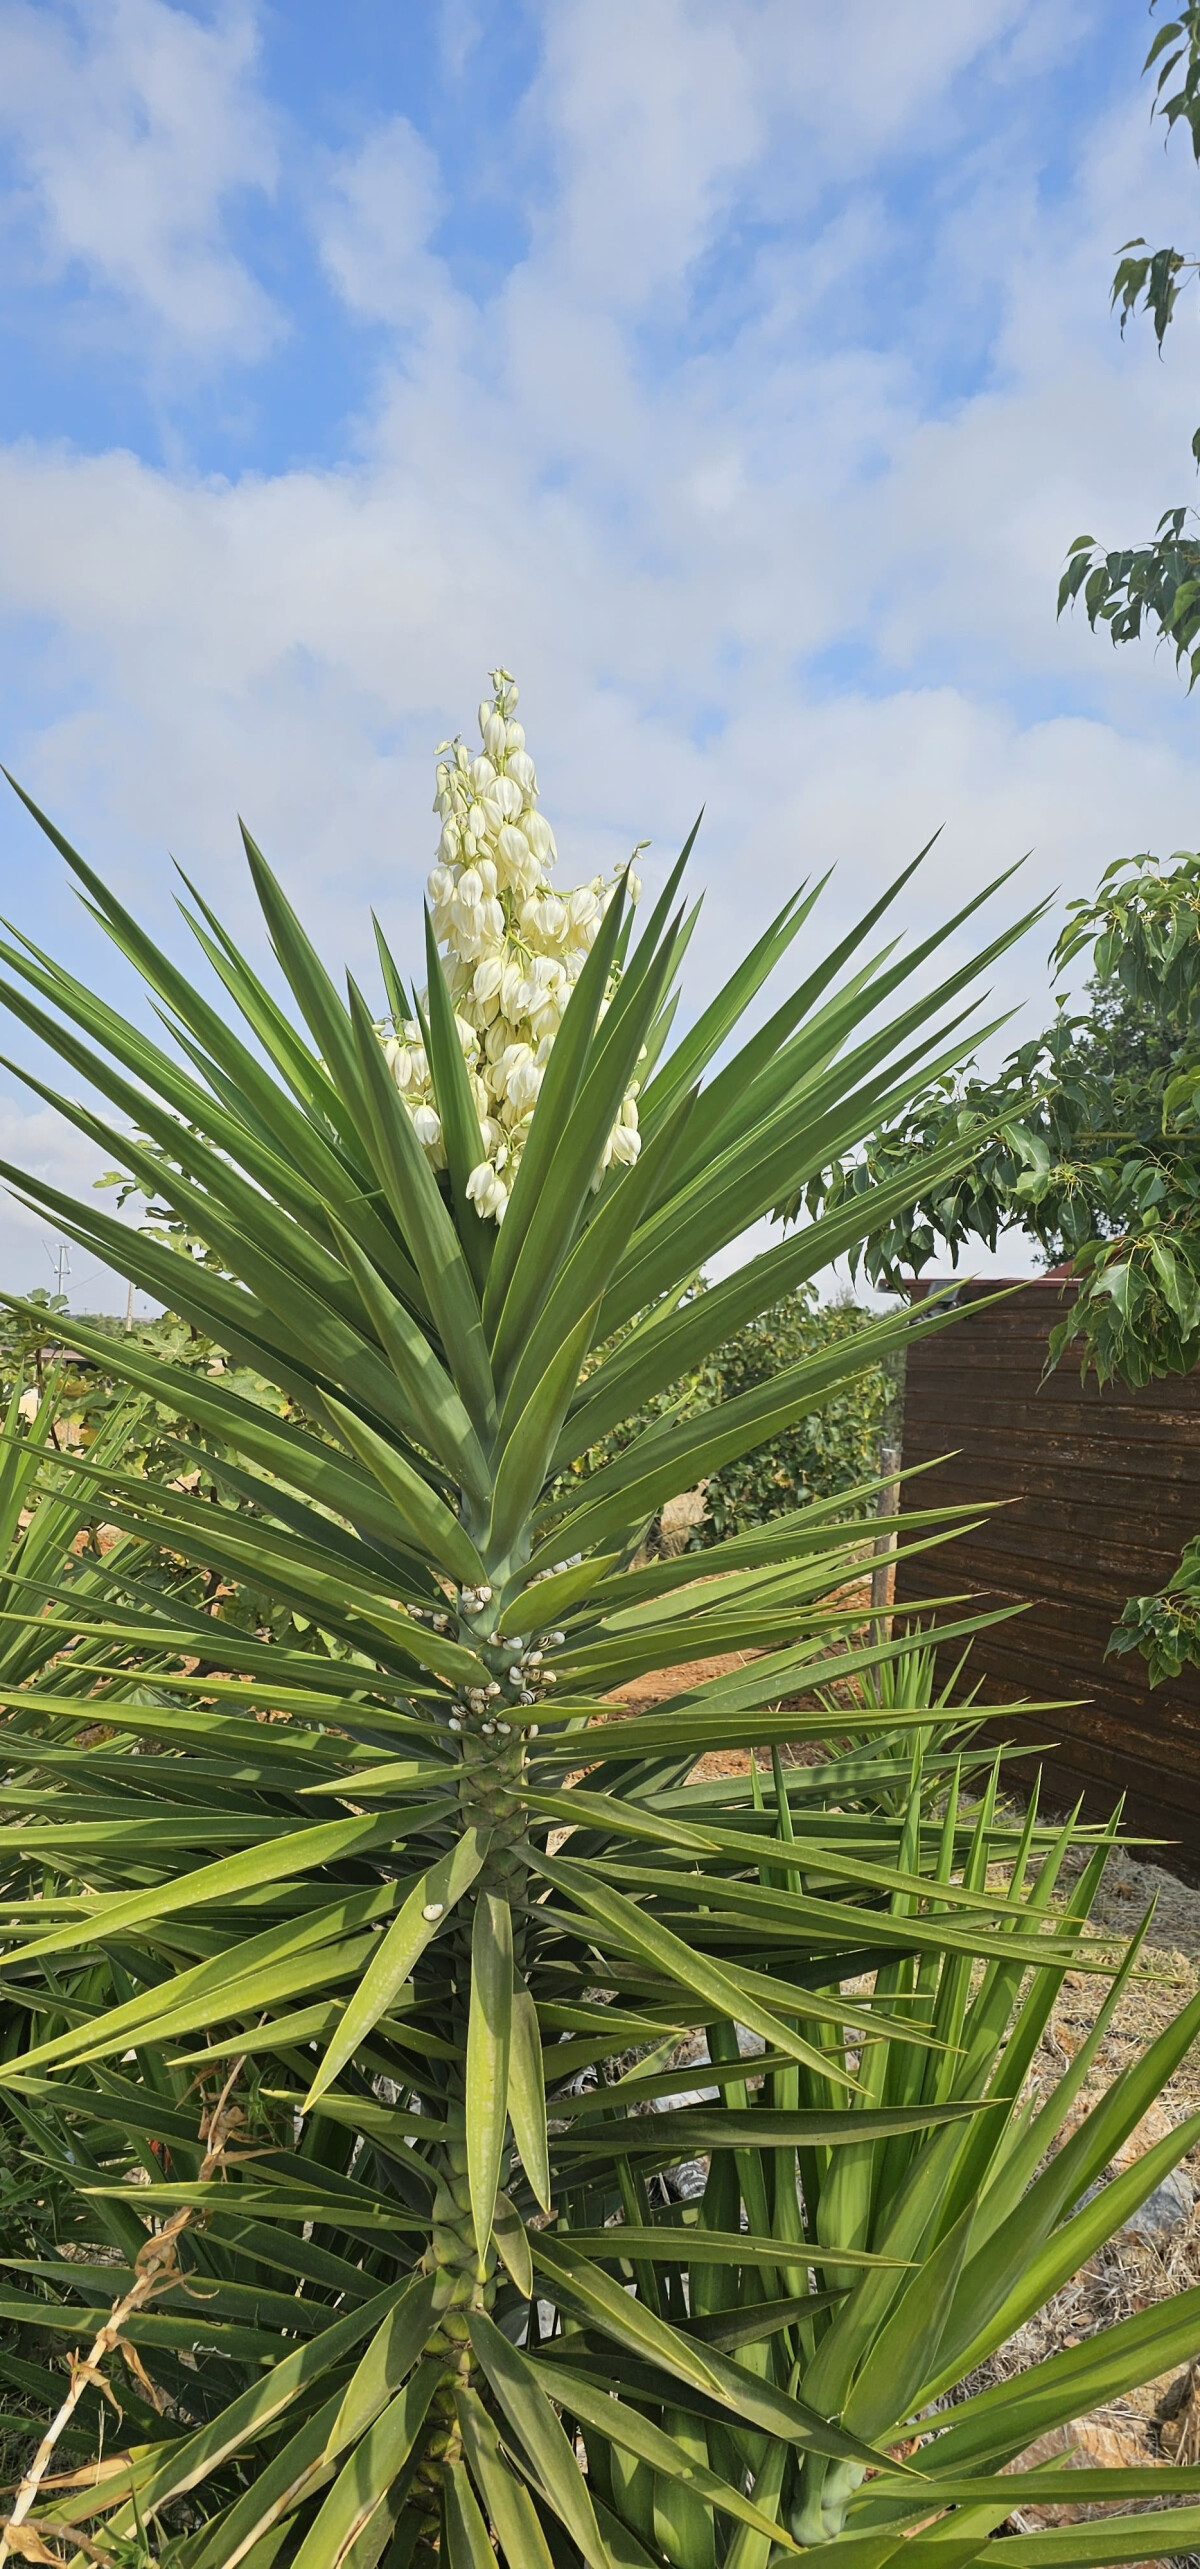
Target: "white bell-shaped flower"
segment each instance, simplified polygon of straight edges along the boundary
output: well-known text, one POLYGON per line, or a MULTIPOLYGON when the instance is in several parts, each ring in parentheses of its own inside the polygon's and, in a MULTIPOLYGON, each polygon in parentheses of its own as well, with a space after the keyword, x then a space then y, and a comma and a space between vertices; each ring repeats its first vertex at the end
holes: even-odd
POLYGON ((490 1161, 484 1160, 471 1172, 467 1182, 467 1194, 482 1218, 501 1222, 507 1205, 508 1189, 490 1161))
POLYGON ((566 933, 568 922, 568 908, 557 895, 547 894, 538 899, 535 906, 537 932, 548 945, 560 942, 566 933))
POLYGON ((592 926, 599 918, 599 903, 594 886, 584 886, 569 895, 566 904, 570 925, 573 932, 592 926))
POLYGON ((520 1115, 525 1116, 535 1105, 545 1072, 537 1063, 530 1048, 525 1047, 525 1058, 510 1070, 507 1082, 507 1092, 510 1103, 520 1115))
POLYGON ((553 863, 556 853, 553 833, 543 814, 531 810, 524 815, 524 832, 537 859, 544 865, 553 863))
POLYGON ((528 888, 537 871, 536 861, 522 832, 511 824, 501 823, 496 840, 498 878, 502 888, 519 895, 528 888))
POLYGON ((500 775, 489 790, 485 798, 485 806, 495 804, 499 809, 502 821, 518 821, 523 808, 523 796, 519 786, 509 775, 500 775))
POLYGON ((618 1123, 609 1139, 608 1155, 615 1164, 629 1166, 637 1160, 641 1146, 641 1137, 636 1128, 618 1123))
POLYGON ((503 967, 499 989, 501 1005, 507 1018, 514 1023, 520 1013, 519 996, 524 978, 523 968, 520 962, 510 959, 503 967))

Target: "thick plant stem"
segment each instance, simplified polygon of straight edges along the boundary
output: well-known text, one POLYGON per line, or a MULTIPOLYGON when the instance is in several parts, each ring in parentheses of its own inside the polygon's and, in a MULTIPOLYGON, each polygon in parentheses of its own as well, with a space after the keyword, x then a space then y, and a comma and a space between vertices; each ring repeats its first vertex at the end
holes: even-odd
MULTIPOLYGON (((473 2369, 468 2329, 468 2312, 491 2309, 498 2257, 490 2243, 480 2264, 470 2197, 464 2099, 461 2092, 446 2104, 451 2133, 444 2150, 432 2208, 432 2231, 422 2270, 440 2278, 439 2312, 425 2354, 444 2360, 445 2370, 429 2411, 421 2459, 407 2501, 422 2520, 416 2556, 437 2556, 444 2475, 462 2457, 455 2394, 471 2385, 473 2369)), ((460 1812, 464 1826, 489 1833, 489 1854, 472 1895, 460 1905, 453 1931, 459 1969, 460 2008, 469 1993, 472 1918, 480 1893, 486 1889, 507 1898, 519 1889, 524 1870, 514 1852, 523 1824, 518 1786, 526 1763, 525 1736, 514 1725, 485 1738, 477 1719, 461 1738, 460 1812)))
POLYGON ((431 2556, 436 2551, 443 2473, 461 2457, 454 2393, 470 2384, 472 2363, 467 2321, 468 2311, 488 2308, 494 2295, 495 2249, 489 2249, 481 2280, 469 2194, 465 2124, 460 2104, 456 2129, 446 2146, 433 2202, 431 2237, 422 2270, 438 2276, 444 2288, 438 2317, 426 2345, 425 2355, 444 2359, 445 2370, 429 2411, 421 2460, 411 2488, 409 2503, 423 2519, 420 2541, 431 2556))

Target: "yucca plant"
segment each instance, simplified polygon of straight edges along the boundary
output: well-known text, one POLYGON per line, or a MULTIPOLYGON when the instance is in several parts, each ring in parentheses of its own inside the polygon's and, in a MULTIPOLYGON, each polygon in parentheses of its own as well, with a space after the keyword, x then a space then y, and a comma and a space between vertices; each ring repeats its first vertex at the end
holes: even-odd
MULTIPOLYGON (((923 1785, 930 1798, 941 1799, 951 1770, 958 1791, 1015 1752, 990 1749, 975 1734, 963 1716, 980 1689, 966 1684, 970 1646, 940 1665, 936 1631, 918 1621, 911 1625, 892 1619, 894 1649, 889 1657, 876 1659, 837 1694, 823 1694, 821 1700, 828 1715, 830 1745, 836 1743, 844 1759, 864 1749, 870 1741, 856 1726, 860 1707, 873 1716, 891 1710, 911 1715, 923 1710, 927 1718, 919 1734, 920 1762, 923 1785)), ((910 1781, 906 1774, 892 1772, 885 1786, 866 1788, 871 1803, 897 1813, 908 1804, 910 1781)))
MULTIPOLYGON (((0 1429, 0 1680, 7 1695, 26 1687, 73 1701, 94 1700, 93 1660, 108 1654, 104 1643, 64 1645, 62 1622, 47 1612, 52 1597, 81 1608, 106 1596, 119 1572, 133 1582, 148 1570, 143 1548, 127 1536, 110 1545, 107 1567, 94 1550, 97 1487, 53 1466, 75 1412, 60 1369, 51 1366, 29 1415, 29 1395, 36 1388, 17 1372, 0 1429)), ((22 2130, 7 2098, 0 2095, 0 2260, 51 2236, 65 2204, 42 2160, 22 2149, 22 2130)), ((9 1918, 16 1918, 24 1894, 29 1914, 47 1917, 54 1897, 34 1844, 30 1842, 4 1865, 9 1918)), ((0 1814, 27 1806, 29 1786, 18 1778, 22 1716, 14 1708, 3 1721, 5 1755, 0 1763, 0 1814)), ((137 1431, 137 1403, 111 1409, 95 1441, 98 1463, 122 1462, 137 1431)), ((6 2369, 9 2398, 41 2401, 53 2385, 10 2345, 6 2369)), ((11 2060, 29 2045, 31 2019, 15 2005, 7 2009, 0 2033, 0 2051, 11 2060)), ((9 2455, 20 2420, 12 2414, 0 2419, 0 2455, 9 2455)), ((33 1723, 44 1756, 45 1718, 33 1723)), ((45 1767, 36 1770, 38 1792, 45 1783, 45 1767)))
MULTIPOLYGON (((4 942, 6 1004, 121 1114, 55 1101, 160 1203, 185 1252, 8 1171, 25 1197, 289 1396, 307 1427, 125 1341, 104 1358, 202 1441, 223 1502, 86 1457, 73 1467, 130 1535, 276 1598, 326 1637, 325 1656, 222 1627, 180 1607, 173 1627, 115 1578, 93 1607, 65 1594, 49 1624, 89 1653, 91 1698, 17 1685, 19 1805, 0 1850, 18 1872, 35 1847, 50 1897, 7 1911, 4 1992, 37 2026, 2 2078, 35 2154, 70 2178, 74 2210, 59 2260, 26 2260, 10 2301, 32 2346, 91 2344, 12 2499, 0 2556, 306 2569, 442 2558, 454 2569, 758 2568, 817 2544, 858 2565, 981 2557, 1023 2484, 995 2473, 1043 2427, 1191 2349, 1191 2298, 1030 2375, 1021 2396, 980 2394, 906 2460, 920 2418, 1122 2214, 1120 2186, 1073 2211, 1194 2031, 1190 2012, 1036 2177, 1053 2126, 1019 2101, 1036 2037, 1080 1940, 1103 1846, 1063 1907, 1052 1892, 1071 1835, 930 1808, 919 1759, 928 1706, 864 1711, 854 1758, 760 1776, 758 1754, 829 1728, 786 1700, 897 1657, 840 1598, 862 1546, 851 1502, 817 1502, 693 1557, 630 1566, 652 1512, 941 1317, 892 1316, 698 1418, 664 1418, 564 1497, 563 1466, 886 1216, 879 1195, 777 1245, 701 1297, 680 1298, 703 1262, 957 1056, 960 997, 1013 930, 930 989, 911 982, 978 905, 901 960, 868 942, 904 875, 723 1066, 711 1067, 817 897, 797 897, 673 1050, 670 993, 691 921, 673 910, 679 868, 635 940, 624 881, 557 901, 511 683, 500 673, 478 763, 447 752, 424 998, 412 998, 380 939, 387 1017, 336 988, 253 842, 249 864, 290 1002, 280 1002, 198 896, 187 914, 227 1008, 161 951, 38 813, 176 1039, 167 1051, 22 937, 4 942), (649 1668, 683 1668, 667 1704, 615 1723, 605 1697, 649 1668), (745 1773, 703 1779, 710 1749, 748 1752, 745 1773), (736 1654, 734 1673, 692 1685, 686 1662, 736 1654), (102 2450, 102 2387, 124 2418, 102 2450), (145 1652, 178 1654, 146 1683, 145 1652)), ((1013 2561, 1135 2559, 1144 2534, 1126 2517, 1069 2548, 1010 2542, 1013 2561)), ((1182 2472, 1104 2476, 1105 2497, 1200 2487, 1182 2472)), ((1155 2519, 1156 2552, 1195 2544, 1198 2510, 1155 2519)))
MULTIPOLYGON (((179 1581, 126 1532, 100 1552, 94 1540, 101 1511, 99 1483, 107 1469, 124 1467, 139 1433, 141 1401, 113 1403, 91 1443, 92 1473, 84 1480, 71 1468, 72 1448, 66 1434, 74 1411, 60 1372, 52 1368, 31 1410, 25 1406, 33 1387, 16 1378, 0 1428, 0 1678, 6 1691, 31 1687, 75 1697, 91 1695, 96 1685, 88 1649, 80 1634, 68 1655, 64 1651, 62 1622, 48 1618, 49 1602, 56 1599, 61 1613, 75 1611, 78 1626, 121 1580, 128 1595, 155 1596, 160 1612, 179 1581)), ((20 1723, 18 1708, 5 1716, 5 1741, 10 1750, 20 1723)))

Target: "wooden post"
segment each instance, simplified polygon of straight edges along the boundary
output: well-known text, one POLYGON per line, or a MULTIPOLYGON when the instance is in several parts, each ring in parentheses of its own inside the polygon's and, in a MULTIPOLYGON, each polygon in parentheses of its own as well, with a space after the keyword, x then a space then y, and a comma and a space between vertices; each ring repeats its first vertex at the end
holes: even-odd
MULTIPOLYGON (((893 1601, 895 1558, 895 1528, 875 1533, 872 1541, 871 1604, 874 1610, 889 1609, 893 1601)), ((895 1514, 899 1495, 899 1481, 892 1476, 899 1472, 900 1450, 895 1444, 884 1444, 880 1450, 880 1469, 887 1477, 877 1497, 876 1514, 887 1519, 895 1514)), ((887 1634, 878 1627, 877 1638, 890 1637, 890 1621, 887 1634)))

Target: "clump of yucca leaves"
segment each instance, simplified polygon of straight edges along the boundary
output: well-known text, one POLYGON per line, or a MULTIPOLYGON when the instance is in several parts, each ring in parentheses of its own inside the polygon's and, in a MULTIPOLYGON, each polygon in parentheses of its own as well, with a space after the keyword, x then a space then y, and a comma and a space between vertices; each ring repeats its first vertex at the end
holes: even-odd
MULTIPOLYGON (((447 1170, 430 1167, 358 989, 344 1003, 254 844, 249 863, 290 1002, 282 1004, 200 900, 187 915, 229 1004, 206 998, 43 821, 170 1026, 170 1053, 22 938, 3 943, 5 1003, 119 1111, 121 1126, 57 1100, 211 1255, 203 1264, 11 1170, 22 1195, 290 1397, 303 1429, 212 1380, 105 1339, 104 1360, 202 1439, 221 1502, 92 1456, 69 1467, 130 1539, 273 1595, 324 1635, 326 1656, 220 1626, 119 1564, 94 1595, 65 1587, 40 1629, 88 1679, 12 1678, 2 1989, 20 2034, 0 2072, 9 2112, 65 2199, 60 2257, 11 2259, 8 2297, 41 2360, 129 2310, 103 2461, 99 2384, 82 2385, 66 2445, 14 2501, 0 2553, 222 2569, 447 2562, 450 2569, 762 2569, 814 2544, 854 2569, 981 2559, 1027 2482, 996 2473, 1040 2432, 1193 2352, 1195 2294, 963 2401, 913 2450, 918 2422, 1094 2250, 1197 2134, 1191 2123, 1089 2202, 1088 2191, 1200 2027, 1194 2004, 1042 2166, 1115 2004, 1040 2115, 1019 2101, 1034 2049, 1080 1941, 1107 1847, 1055 1898, 1076 1830, 1004 1823, 987 1776, 964 1818, 942 1720, 878 1681, 847 1758, 759 1775, 757 1753, 828 1730, 783 1699, 904 1659, 905 1640, 861 1642, 840 1592, 856 1558, 855 1492, 682 1559, 629 1567, 655 1507, 781 1428, 933 1318, 890 1317, 695 1419, 665 1418, 564 1497, 563 1465, 886 1217, 885 1189, 790 1238, 697 1299, 679 1296, 704 1261, 956 1059, 959 995, 1012 932, 917 997, 904 987, 977 905, 903 961, 865 946, 896 885, 717 1072, 710 1067, 816 898, 793 900, 688 1034, 668 1049, 672 975, 690 925, 665 893, 636 942, 614 899, 556 1034, 501 1230, 474 1212, 475 1109, 432 943, 425 1028, 447 1170), (588 1728, 612 1687, 720 1651, 745 1664, 603 1731, 588 1728), (642 1151, 593 1185, 635 1071, 642 1151), (177 2265, 138 2302, 150 2224, 176 2223, 177 2265), (691 1781, 707 1749, 749 1750, 746 1775, 691 1781), (681 2202, 668 2174, 687 2158, 708 2163, 702 2197, 681 2202), (675 2065, 698 2026, 710 2067, 675 2065)), ((1146 2525, 1131 2516, 1001 2545, 1016 2568, 1141 2557, 1146 2525)), ((1038 2473, 1040 2497, 1200 2491, 1200 2472, 1038 2473)), ((1154 2517, 1156 2554, 1200 2541, 1200 2508, 1154 2517)))

